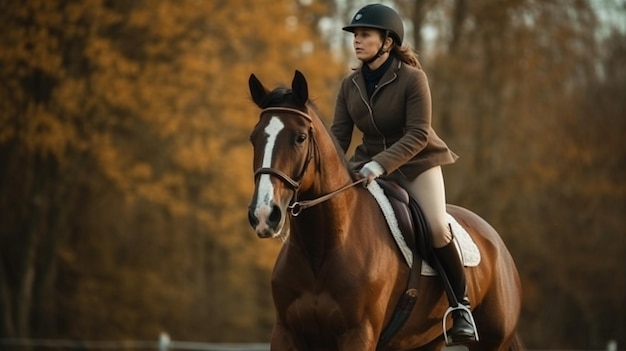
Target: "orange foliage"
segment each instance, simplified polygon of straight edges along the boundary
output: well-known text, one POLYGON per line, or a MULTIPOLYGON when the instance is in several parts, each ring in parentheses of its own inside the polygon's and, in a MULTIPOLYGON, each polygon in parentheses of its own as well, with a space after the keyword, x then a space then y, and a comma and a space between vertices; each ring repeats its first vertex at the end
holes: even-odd
MULTIPOLYGON (((257 120, 259 111, 250 100, 246 81, 253 72, 269 85, 288 84, 296 68, 306 74, 310 92, 327 122, 331 119, 337 84, 349 69, 321 34, 320 20, 329 19, 338 32, 345 2, 277 0, 182 1, 32 0, 1 5, 0 38, 0 296, 0 338, 25 336, 95 338, 152 338, 165 329, 176 338, 209 341, 265 341, 273 320, 268 280, 279 242, 260 242, 247 226, 246 211, 253 184, 248 133, 257 120)), ((610 293, 608 273, 624 267, 624 245, 605 245, 623 241, 624 177, 622 134, 624 123, 624 33, 598 46, 597 20, 587 1, 477 1, 419 2, 426 14, 413 13, 417 2, 395 1, 407 21, 437 27, 437 35, 421 55, 432 85, 435 128, 462 158, 445 170, 449 200, 473 209, 494 224, 510 244, 530 289, 525 314, 536 329, 525 327, 527 334, 556 325, 541 319, 546 310, 567 314, 573 300, 600 339, 611 332, 606 311, 623 305, 623 298, 610 293), (596 263, 578 275, 561 255, 565 246, 577 256, 596 263), (570 300, 542 299, 549 291, 571 286, 570 300), (585 277, 609 291, 602 295, 584 291, 585 277)))

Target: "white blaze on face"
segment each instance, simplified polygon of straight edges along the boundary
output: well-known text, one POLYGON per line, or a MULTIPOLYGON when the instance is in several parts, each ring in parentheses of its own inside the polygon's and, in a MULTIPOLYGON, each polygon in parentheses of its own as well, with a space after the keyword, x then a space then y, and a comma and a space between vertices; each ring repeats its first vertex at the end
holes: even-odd
MULTIPOLYGON (((254 205, 254 214, 260 222, 256 229, 258 231, 267 229, 267 219, 271 213, 273 200, 274 188, 270 179, 270 175, 266 174, 261 174, 257 190, 256 202, 254 205)), ((263 168, 271 168, 272 157, 276 144, 277 135, 284 129, 284 124, 276 117, 272 117, 264 131, 267 136, 267 141, 264 149, 262 165, 263 168)))

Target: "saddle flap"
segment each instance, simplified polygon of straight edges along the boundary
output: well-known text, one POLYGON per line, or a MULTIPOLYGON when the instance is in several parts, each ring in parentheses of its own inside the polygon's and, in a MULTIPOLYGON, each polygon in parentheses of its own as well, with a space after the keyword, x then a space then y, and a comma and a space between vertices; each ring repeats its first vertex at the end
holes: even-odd
POLYGON ((409 196, 408 192, 397 183, 395 182, 378 178, 377 181, 382 188, 383 188, 384 192, 388 197, 392 197, 407 206, 409 205, 409 196))
POLYGON ((426 261, 430 261, 431 243, 431 235, 429 226, 424 217, 422 210, 414 199, 410 198, 409 194, 405 189, 395 182, 378 178, 377 182, 383 190, 389 201, 397 218, 398 224, 405 240, 411 251, 416 252, 426 261))
POLYGON ((415 228, 411 212, 409 207, 410 199, 407 191, 394 182, 378 179, 377 181, 383 190, 389 201, 398 222, 398 225, 406 243, 413 252, 416 251, 415 228))

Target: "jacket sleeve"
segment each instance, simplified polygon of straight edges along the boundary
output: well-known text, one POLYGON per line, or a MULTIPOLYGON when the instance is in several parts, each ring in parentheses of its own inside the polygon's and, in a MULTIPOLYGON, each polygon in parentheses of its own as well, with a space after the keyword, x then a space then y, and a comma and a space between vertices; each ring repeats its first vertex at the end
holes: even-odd
POLYGON ((341 84, 336 100, 333 120, 331 126, 331 132, 337 140, 344 153, 346 153, 350 145, 354 126, 354 123, 348 111, 345 96, 346 79, 341 84))
POLYGON ((381 164, 385 169, 388 174, 393 172, 417 155, 422 150, 427 146, 429 135, 431 128, 431 120, 432 106, 430 90, 426 74, 420 70, 415 70, 414 73, 407 82, 405 94, 406 94, 405 105, 406 103, 405 128, 404 135, 396 142, 384 151, 374 156, 373 159, 381 164))

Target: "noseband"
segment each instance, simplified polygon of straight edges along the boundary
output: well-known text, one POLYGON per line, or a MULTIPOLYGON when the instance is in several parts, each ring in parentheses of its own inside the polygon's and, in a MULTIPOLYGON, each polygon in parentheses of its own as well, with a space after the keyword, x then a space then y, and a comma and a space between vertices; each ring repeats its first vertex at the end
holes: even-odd
POLYGON ((256 182, 260 175, 267 174, 276 177, 288 185, 293 192, 293 196, 288 207, 292 216, 297 217, 303 209, 314 206, 331 198, 337 194, 355 185, 365 182, 367 179, 365 178, 358 180, 328 194, 312 200, 302 201, 297 201, 297 195, 306 171, 310 162, 313 158, 314 150, 316 142, 314 136, 311 116, 304 112, 293 108, 285 107, 269 107, 262 110, 261 115, 271 112, 282 112, 293 113, 304 118, 311 124, 309 130, 309 136, 310 140, 306 158, 302 169, 296 179, 291 178, 290 176, 279 170, 269 167, 263 167, 256 170, 254 176, 256 182))

